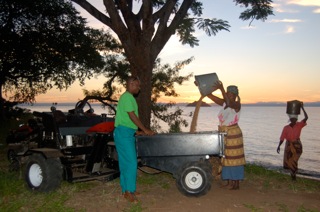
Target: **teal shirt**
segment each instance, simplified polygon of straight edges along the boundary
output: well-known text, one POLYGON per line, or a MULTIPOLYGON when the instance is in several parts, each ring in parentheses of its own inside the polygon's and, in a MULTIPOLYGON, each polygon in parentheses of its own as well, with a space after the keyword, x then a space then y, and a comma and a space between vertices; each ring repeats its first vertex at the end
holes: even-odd
POLYGON ((134 97, 130 92, 127 91, 123 93, 120 98, 117 106, 117 110, 115 120, 115 127, 119 126, 119 125, 123 126, 137 130, 138 128, 132 121, 129 116, 128 112, 134 112, 138 117, 138 106, 136 101, 134 97))

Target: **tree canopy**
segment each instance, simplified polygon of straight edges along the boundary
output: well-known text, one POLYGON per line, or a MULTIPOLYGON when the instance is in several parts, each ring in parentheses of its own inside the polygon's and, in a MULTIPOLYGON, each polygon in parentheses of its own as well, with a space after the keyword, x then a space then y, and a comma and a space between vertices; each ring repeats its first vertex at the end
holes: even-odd
POLYGON ((80 16, 78 12, 69 1, 61 0, 0 0, 0 7, 0 102, 0 107, 3 108, 3 94, 7 94, 13 100, 21 102, 30 102, 34 101, 36 95, 45 93, 49 89, 56 87, 60 89, 68 88, 77 78, 82 84, 85 79, 89 78, 95 73, 100 71, 103 66, 103 58, 99 52, 100 48, 106 48, 101 42, 106 42, 108 35, 98 30, 87 27, 85 19, 80 16))
MULTIPOLYGON (((164 132, 164 130, 161 126, 160 122, 162 121, 169 126, 168 132, 178 132, 182 131, 182 126, 186 127, 189 125, 181 115, 183 111, 179 108, 171 109, 175 104, 174 102, 164 103, 159 102, 159 98, 164 96, 171 97, 177 97, 178 95, 175 89, 176 84, 180 85, 191 78, 193 74, 189 74, 186 76, 180 76, 180 70, 192 62, 194 58, 192 56, 191 58, 181 61, 175 63, 173 67, 168 64, 161 64, 161 58, 156 59, 153 69, 151 87, 152 87, 151 106, 152 110, 151 127, 155 132, 164 132)), ((130 75, 130 71, 129 67, 130 65, 121 52, 121 46, 119 46, 120 54, 114 54, 116 53, 105 55, 106 65, 102 74, 108 79, 104 84, 103 89, 93 90, 84 90, 85 96, 97 96, 111 104, 115 103, 126 87, 118 85, 124 84, 126 80, 130 75)))
MULTIPOLYGON (((71 0, 83 8, 96 18, 115 32, 124 48, 126 57, 130 64, 130 70, 132 74, 138 76, 141 80, 141 85, 142 89, 138 99, 139 109, 139 113, 143 123, 147 126, 150 124, 152 104, 150 100, 152 93, 152 70, 157 57, 170 38, 174 35, 178 36, 182 44, 187 44, 192 47, 197 46, 199 42, 195 35, 195 28, 204 30, 208 36, 214 35, 222 30, 228 30, 230 26, 227 21, 214 18, 202 18, 203 5, 201 1, 195 0, 134 0, 102 0, 105 7, 105 13, 98 9, 87 0, 71 0)), ((272 0, 234 0, 235 4, 245 7, 245 11, 241 13, 239 18, 243 20, 260 20, 264 21, 268 16, 273 14, 271 4, 272 0)))

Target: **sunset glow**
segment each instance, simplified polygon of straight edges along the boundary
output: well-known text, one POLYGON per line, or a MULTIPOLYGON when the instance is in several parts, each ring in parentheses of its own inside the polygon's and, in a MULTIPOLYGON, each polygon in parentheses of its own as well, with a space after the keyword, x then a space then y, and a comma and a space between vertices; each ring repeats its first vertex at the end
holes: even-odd
MULTIPOLYGON (((283 102, 295 99, 306 102, 320 101, 319 81, 320 77, 320 44, 319 40, 320 34, 319 22, 320 18, 320 1, 294 0, 274 0, 274 16, 269 17, 266 22, 254 21, 249 28, 249 22, 240 21, 238 17, 243 8, 234 5, 234 1, 209 0, 211 1, 203 1, 204 9, 203 17, 217 18, 227 20, 231 26, 230 32, 223 31, 212 37, 208 37, 201 31, 197 31, 196 37, 201 41, 199 46, 193 48, 181 45, 176 37, 172 37, 159 56, 163 62, 171 64, 194 56, 195 60, 181 71, 180 75, 186 75, 190 73, 197 75, 216 72, 225 87, 231 84, 238 85, 242 103, 250 103, 274 101, 283 102)), ((37 102, 74 102, 83 98, 82 89, 101 89, 105 81, 102 77, 97 79, 88 80, 83 88, 76 84, 66 91, 53 90, 37 98, 37 102)), ((181 95, 177 98, 161 98, 162 102, 173 101, 177 103, 186 102, 192 102, 198 100, 200 96, 198 89, 194 84, 194 78, 175 89, 181 95)), ((104 26, 86 13, 82 12, 92 26, 100 28, 104 26)), ((212 103, 207 98, 203 100, 212 103)))

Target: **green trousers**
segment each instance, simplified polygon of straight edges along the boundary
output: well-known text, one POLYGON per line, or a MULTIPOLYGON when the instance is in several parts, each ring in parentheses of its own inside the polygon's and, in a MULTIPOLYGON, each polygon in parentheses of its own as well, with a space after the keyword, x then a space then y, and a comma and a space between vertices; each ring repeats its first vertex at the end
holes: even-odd
POLYGON ((120 182, 121 188, 123 193, 127 191, 130 192, 136 192, 137 166, 137 157, 135 141, 135 136, 134 138, 135 131, 134 129, 122 126, 117 126, 114 131, 114 137, 116 148, 118 155, 119 166, 120 172, 120 182))

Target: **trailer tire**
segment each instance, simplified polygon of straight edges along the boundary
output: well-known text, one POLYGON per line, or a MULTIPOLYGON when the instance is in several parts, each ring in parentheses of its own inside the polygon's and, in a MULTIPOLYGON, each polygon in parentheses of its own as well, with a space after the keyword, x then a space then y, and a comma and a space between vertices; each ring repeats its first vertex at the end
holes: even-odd
POLYGON ((176 180, 176 184, 180 192, 185 195, 188 196, 198 197, 204 195, 211 189, 212 177, 210 167, 207 163, 203 162, 192 162, 187 164, 181 169, 177 179, 176 180))
POLYGON ((44 192, 49 192, 54 190, 58 188, 59 187, 62 180, 62 168, 61 163, 59 158, 51 158, 45 159, 42 155, 38 154, 35 154, 30 156, 27 162, 26 169, 25 177, 27 184, 28 188, 35 191, 44 192))

